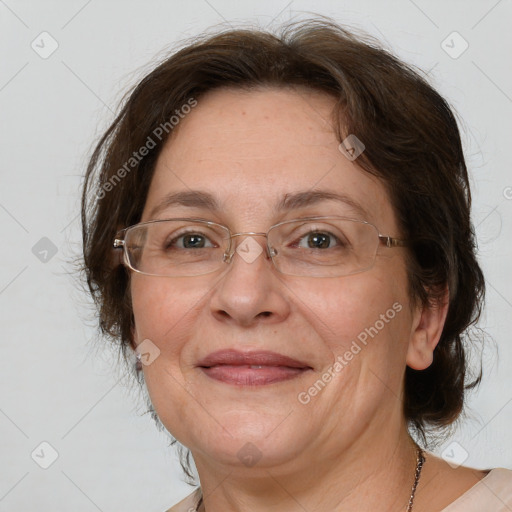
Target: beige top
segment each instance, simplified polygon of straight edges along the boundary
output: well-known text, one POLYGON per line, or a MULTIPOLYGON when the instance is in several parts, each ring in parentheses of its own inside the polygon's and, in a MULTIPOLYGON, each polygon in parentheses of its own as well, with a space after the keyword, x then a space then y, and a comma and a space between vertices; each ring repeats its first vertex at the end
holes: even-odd
MULTIPOLYGON (((492 470, 481 480, 451 504, 440 512, 512 512, 512 470, 497 468, 492 470)), ((165 512, 195 512, 195 507, 199 497, 200 490, 196 489, 193 493, 177 504, 165 512)))
POLYGON ((512 511, 512 470, 501 468, 497 468, 492 470, 481 480, 451 504, 440 512, 508 512, 512 511))

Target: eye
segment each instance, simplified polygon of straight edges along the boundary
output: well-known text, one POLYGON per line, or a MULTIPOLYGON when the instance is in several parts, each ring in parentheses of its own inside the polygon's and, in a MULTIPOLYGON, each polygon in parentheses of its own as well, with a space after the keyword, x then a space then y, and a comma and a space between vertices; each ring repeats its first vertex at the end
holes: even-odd
POLYGON ((198 249, 216 247, 210 240, 209 238, 202 234, 194 232, 189 232, 176 237, 168 241, 165 245, 165 249, 198 249))
POLYGON ((327 249, 332 248, 338 245, 342 245, 339 239, 331 233, 323 231, 314 231, 306 234, 301 237, 296 245, 300 248, 317 249, 327 249))

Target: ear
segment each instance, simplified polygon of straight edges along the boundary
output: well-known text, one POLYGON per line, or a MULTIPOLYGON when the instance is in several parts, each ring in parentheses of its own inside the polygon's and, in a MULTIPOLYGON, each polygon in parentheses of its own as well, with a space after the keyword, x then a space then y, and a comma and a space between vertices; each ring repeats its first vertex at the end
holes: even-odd
POLYGON ((406 361, 408 366, 416 370, 423 370, 427 368, 432 364, 434 350, 440 339, 443 329, 448 311, 449 303, 449 291, 447 286, 443 294, 438 303, 432 305, 420 306, 414 312, 406 361))

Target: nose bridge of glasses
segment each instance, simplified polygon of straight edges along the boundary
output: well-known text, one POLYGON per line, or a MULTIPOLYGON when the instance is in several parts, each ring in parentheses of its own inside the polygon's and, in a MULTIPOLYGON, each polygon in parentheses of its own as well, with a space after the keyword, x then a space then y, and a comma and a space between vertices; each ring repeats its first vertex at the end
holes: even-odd
MULTIPOLYGON (((233 239, 240 237, 264 237, 268 240, 268 233, 260 232, 239 232, 230 234, 229 238, 230 240, 230 244, 223 257, 223 262, 230 263, 232 259, 237 248, 238 243, 231 243, 233 239)), ((268 244, 265 244, 265 250, 269 256, 273 256, 272 252, 269 253, 268 244)))
POLYGON ((267 237, 267 233, 261 232, 240 232, 238 233, 234 233, 230 235, 230 238, 233 238, 246 235, 247 236, 262 236, 267 237))

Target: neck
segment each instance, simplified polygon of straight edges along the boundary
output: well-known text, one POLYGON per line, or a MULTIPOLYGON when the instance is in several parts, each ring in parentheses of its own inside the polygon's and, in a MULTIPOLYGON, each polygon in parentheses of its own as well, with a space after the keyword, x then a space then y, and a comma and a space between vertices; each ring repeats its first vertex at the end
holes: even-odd
POLYGON ((280 466, 243 468, 220 466, 213 461, 195 456, 203 494, 203 510, 207 512, 238 512, 244 510, 255 512, 289 512, 299 510, 329 510, 335 512, 359 512, 363 510, 406 511, 414 481, 417 458, 416 447, 403 424, 399 431, 393 436, 383 428, 378 437, 363 436, 348 447, 337 452, 314 454, 308 452, 280 466))

